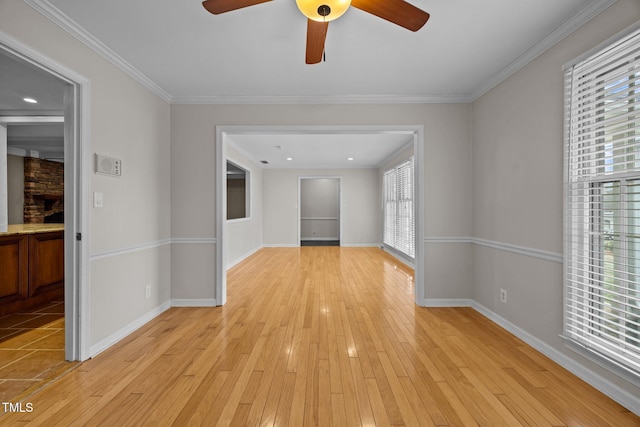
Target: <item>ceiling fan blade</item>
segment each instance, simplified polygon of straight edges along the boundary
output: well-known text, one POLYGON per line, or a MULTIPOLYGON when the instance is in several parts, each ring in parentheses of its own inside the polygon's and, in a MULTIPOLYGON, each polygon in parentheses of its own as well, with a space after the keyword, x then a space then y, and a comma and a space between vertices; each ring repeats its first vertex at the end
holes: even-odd
POLYGON ((219 14, 263 3, 271 1, 272 0, 206 0, 201 2, 206 10, 213 14, 219 14))
POLYGON ((352 0, 351 5, 352 6, 415 32, 421 28, 426 23, 430 16, 428 13, 402 0, 352 0))
POLYGON ((322 60, 328 27, 329 22, 319 22, 309 19, 308 18, 306 53, 306 64, 314 64, 318 63, 322 60))

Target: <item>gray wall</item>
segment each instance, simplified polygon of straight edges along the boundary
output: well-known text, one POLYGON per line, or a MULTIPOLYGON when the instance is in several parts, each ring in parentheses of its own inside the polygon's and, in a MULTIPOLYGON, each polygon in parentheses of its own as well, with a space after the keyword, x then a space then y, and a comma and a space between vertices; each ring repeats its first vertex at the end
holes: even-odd
POLYGON ((0 4, 0 27, 3 32, 59 64, 90 80, 90 136, 84 149, 118 158, 123 161, 123 172, 120 178, 90 174, 90 189, 104 194, 104 207, 90 211, 90 265, 86 266, 88 290, 90 305, 87 309, 90 345, 94 351, 118 339, 130 326, 169 301, 170 281, 170 174, 170 109, 168 103, 152 93, 119 69, 21 0, 3 0, 0 4), (151 285, 151 298, 145 299, 145 288, 151 285))
POLYGON ((640 389, 611 374, 566 348, 560 338, 563 322, 563 270, 562 266, 563 228, 563 65, 640 19, 640 2, 633 0, 619 0, 615 4, 473 103, 473 235, 479 243, 473 247, 473 299, 565 356, 633 394, 640 395, 640 389), (499 303, 500 288, 508 290, 508 304, 499 303), (525 249, 523 255, 512 250, 514 246, 525 249), (500 245, 502 249, 489 246, 487 242, 500 245), (551 254, 551 260, 543 259, 551 254))

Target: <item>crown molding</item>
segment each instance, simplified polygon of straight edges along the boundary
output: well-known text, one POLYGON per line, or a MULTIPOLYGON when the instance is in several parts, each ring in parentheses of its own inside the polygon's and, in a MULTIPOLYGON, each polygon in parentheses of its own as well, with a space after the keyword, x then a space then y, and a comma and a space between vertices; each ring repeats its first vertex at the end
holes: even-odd
POLYGON ((60 27, 128 75, 136 81, 167 102, 171 102, 171 95, 146 76, 108 47, 46 0, 23 0, 29 5, 60 27))
POLYGON ((472 101, 471 97, 464 95, 425 95, 421 96, 389 95, 329 95, 327 96, 181 96, 171 98, 171 104, 214 104, 218 105, 231 104, 279 104, 283 105, 290 104, 294 105, 307 104, 421 104, 468 103, 472 101))
POLYGON ((253 104, 257 105, 272 104, 288 105, 315 104, 442 104, 471 103, 495 87, 610 6, 618 0, 593 0, 589 5, 551 33, 486 82, 472 94, 454 95, 354 95, 302 96, 172 96, 95 37, 46 0, 23 0, 28 4, 56 24, 155 94, 167 102, 174 104, 225 105, 253 104))
POLYGON ((562 40, 603 11, 615 3, 618 0, 595 0, 558 28, 519 57, 500 72, 484 83, 474 94, 470 96, 470 102, 475 101, 532 61, 562 40))

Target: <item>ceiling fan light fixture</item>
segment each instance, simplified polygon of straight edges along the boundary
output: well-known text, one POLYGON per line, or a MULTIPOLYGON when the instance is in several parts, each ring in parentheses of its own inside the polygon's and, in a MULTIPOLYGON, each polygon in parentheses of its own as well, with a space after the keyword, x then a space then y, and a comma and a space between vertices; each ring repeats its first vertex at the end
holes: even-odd
POLYGON ((320 22, 328 22, 336 19, 343 15, 349 7, 351 3, 351 0, 296 0, 297 5, 302 14, 312 20, 320 22))

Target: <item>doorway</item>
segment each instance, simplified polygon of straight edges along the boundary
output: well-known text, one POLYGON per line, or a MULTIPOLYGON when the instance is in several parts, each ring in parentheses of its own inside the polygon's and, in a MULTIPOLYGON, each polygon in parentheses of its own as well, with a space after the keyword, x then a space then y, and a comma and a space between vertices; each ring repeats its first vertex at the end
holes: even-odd
POLYGON ((305 125, 303 126, 216 126, 215 136, 216 146, 215 162, 216 166, 216 219, 215 292, 217 305, 225 305, 227 296, 226 269, 226 251, 227 239, 225 230, 226 190, 226 172, 227 144, 237 137, 249 135, 256 136, 292 135, 298 138, 314 137, 326 135, 341 135, 364 134, 374 137, 384 135, 407 135, 412 141, 415 159, 414 177, 416 197, 414 207, 416 221, 415 231, 414 297, 416 305, 425 306, 424 298, 425 292, 424 283, 424 231, 425 227, 424 178, 424 163, 425 154, 424 125, 305 125))
MULTIPOLYGON (((89 357, 88 320, 87 310, 89 298, 86 280, 88 273, 88 213, 83 207, 89 190, 88 167, 91 158, 88 147, 89 123, 89 81, 19 42, 0 33, 0 59, 5 66, 16 71, 3 73, 3 85, 0 95, 3 99, 0 122, 5 128, 20 127, 22 132, 31 125, 36 133, 53 124, 61 126, 60 153, 55 161, 64 164, 64 184, 60 193, 64 195, 64 210, 55 213, 55 217, 64 224, 60 248, 52 252, 56 256, 62 250, 64 260, 61 267, 63 271, 64 333, 64 358, 69 361, 84 360, 89 357), (27 108, 23 102, 32 103, 36 108, 27 108), (34 99, 35 103, 26 100, 27 96, 34 99)), ((18 148, 12 151, 19 154, 21 149, 30 158, 36 152, 46 152, 47 141, 41 140, 42 145, 38 148, 18 148)), ((53 206, 61 206, 59 200, 49 200, 47 206, 56 210, 53 206)))
POLYGON ((301 246, 340 246, 342 232, 341 211, 341 177, 299 177, 299 218, 298 239, 301 246))

